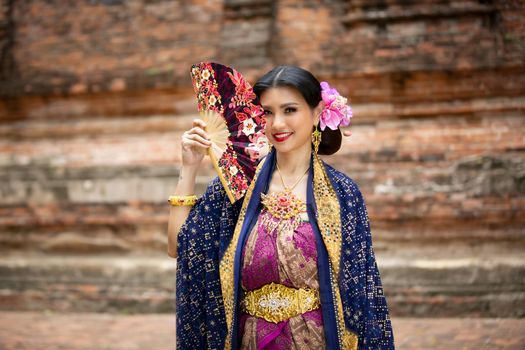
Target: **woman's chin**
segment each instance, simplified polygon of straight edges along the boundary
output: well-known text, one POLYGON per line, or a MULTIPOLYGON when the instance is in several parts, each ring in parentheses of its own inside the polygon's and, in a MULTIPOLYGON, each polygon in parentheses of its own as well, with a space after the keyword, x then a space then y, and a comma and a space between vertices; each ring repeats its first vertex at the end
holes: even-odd
POLYGON ((280 152, 287 152, 293 149, 293 144, 288 141, 290 140, 287 140, 283 142, 274 142, 273 145, 276 150, 280 152))
POLYGON ((284 154, 285 154, 289 153, 290 149, 287 147, 283 145, 274 145, 274 147, 277 153, 284 154))
POLYGON ((275 145, 274 143, 273 147, 275 148, 276 152, 281 154, 292 155, 296 154, 298 155, 304 153, 302 152, 306 152, 310 153, 311 152, 311 148, 308 150, 306 150, 302 147, 295 145, 285 145, 286 144, 279 145, 275 145))

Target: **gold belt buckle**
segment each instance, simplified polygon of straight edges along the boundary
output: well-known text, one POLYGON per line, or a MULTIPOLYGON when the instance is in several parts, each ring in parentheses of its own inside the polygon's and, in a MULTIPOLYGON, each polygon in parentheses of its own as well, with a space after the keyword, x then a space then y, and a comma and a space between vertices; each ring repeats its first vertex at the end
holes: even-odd
POLYGON ((318 308, 320 307, 319 290, 308 288, 294 288, 272 282, 261 287, 255 290, 246 292, 241 304, 242 310, 253 316, 260 317, 270 322, 277 323, 287 319, 318 308))

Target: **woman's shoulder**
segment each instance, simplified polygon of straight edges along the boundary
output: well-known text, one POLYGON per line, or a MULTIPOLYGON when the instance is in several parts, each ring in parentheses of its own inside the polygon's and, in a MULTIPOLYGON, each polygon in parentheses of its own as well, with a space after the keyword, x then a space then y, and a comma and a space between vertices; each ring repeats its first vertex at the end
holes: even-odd
POLYGON ((198 199, 200 201, 222 201, 226 195, 226 192, 218 176, 213 177, 208 183, 204 192, 198 199))
POLYGON ((203 195, 198 198, 197 203, 202 203, 200 202, 206 203, 208 208, 220 209, 224 211, 232 209, 239 210, 242 204, 244 197, 236 201, 232 204, 225 189, 223 184, 218 176, 216 176, 210 180, 203 195))
POLYGON ((343 172, 324 162, 323 162, 328 175, 330 178, 334 187, 338 187, 338 189, 343 191, 344 194, 349 192, 356 195, 360 195, 360 190, 358 185, 356 181, 352 178, 343 172))
POLYGON ((219 176, 214 176, 209 182, 207 186, 206 192, 213 193, 221 194, 224 195, 225 193, 225 191, 220 180, 219 176))

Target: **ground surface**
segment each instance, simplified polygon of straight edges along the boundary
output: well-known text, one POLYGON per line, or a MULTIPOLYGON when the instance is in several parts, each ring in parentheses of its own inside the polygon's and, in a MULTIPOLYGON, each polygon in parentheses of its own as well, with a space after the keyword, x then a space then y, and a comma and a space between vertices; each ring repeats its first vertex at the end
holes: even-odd
MULTIPOLYGON (((124 315, 79 313, 65 314, 26 312, 0 312, 0 349, 5 350, 131 350, 162 350, 175 348, 175 315, 156 314, 124 315)), ((525 349, 525 319, 470 319, 448 318, 433 319, 393 318, 393 324, 396 341, 396 349, 433 349, 437 350, 472 349, 525 349)))

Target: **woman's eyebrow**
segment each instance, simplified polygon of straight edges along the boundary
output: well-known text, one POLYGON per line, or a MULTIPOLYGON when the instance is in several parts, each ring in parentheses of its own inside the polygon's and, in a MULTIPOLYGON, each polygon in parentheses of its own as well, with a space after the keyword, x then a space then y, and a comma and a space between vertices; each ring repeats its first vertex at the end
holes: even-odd
POLYGON ((289 106, 298 105, 299 105, 298 103, 294 102, 287 102, 289 103, 285 103, 280 106, 280 108, 284 108, 289 106))
MULTIPOLYGON (((299 105, 298 103, 294 102, 289 102, 285 103, 281 105, 280 104, 280 108, 284 108, 290 106, 299 105)), ((268 106, 262 105, 262 108, 265 109, 271 109, 271 106, 268 106)))

